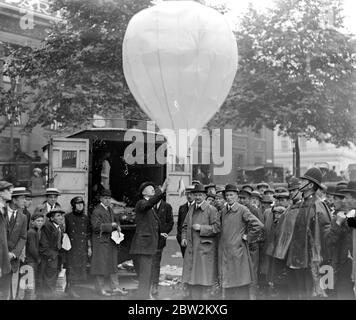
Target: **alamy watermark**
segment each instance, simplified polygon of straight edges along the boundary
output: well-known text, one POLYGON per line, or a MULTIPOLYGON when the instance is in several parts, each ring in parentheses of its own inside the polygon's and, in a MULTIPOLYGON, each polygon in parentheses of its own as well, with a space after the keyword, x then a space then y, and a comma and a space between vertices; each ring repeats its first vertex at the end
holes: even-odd
POLYGON ((155 131, 155 122, 149 121, 147 124, 147 131, 143 130, 131 129, 127 130, 124 136, 124 141, 131 143, 125 148, 124 157, 127 164, 159 164, 163 165, 167 163, 174 164, 214 164, 213 175, 226 175, 230 173, 232 169, 232 129, 203 129, 199 132, 195 129, 181 129, 177 130, 169 129, 161 129, 160 134, 148 134, 155 131), (201 151, 201 159, 199 159, 199 148, 201 151), (201 143, 198 149, 198 143, 199 139, 201 143), (158 148, 155 145, 160 144, 158 148))

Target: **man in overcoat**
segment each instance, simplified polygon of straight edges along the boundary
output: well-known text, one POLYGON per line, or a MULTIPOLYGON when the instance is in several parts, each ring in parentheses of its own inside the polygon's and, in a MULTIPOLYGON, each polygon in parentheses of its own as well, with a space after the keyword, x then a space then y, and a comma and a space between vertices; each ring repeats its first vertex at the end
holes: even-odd
POLYGON ((136 299, 150 299, 150 291, 152 276, 152 267, 154 256, 158 248, 158 245, 160 233, 160 220, 153 207, 164 197, 164 193, 168 186, 168 179, 163 184, 161 188, 155 188, 155 184, 152 182, 145 182, 140 185, 139 193, 142 198, 137 202, 135 207, 136 217, 136 230, 131 244, 130 253, 131 254, 135 255, 138 266, 138 270, 139 284, 136 299))
POLYGON ((181 245, 187 247, 184 258, 182 282, 188 285, 190 290, 192 300, 200 300, 205 298, 206 291, 217 282, 218 278, 217 261, 217 257, 218 235, 220 231, 220 221, 216 208, 210 205, 205 201, 206 193, 204 186, 197 184, 192 192, 195 194, 195 205, 190 208, 183 224, 182 233, 182 240, 181 245))
POLYGON ((190 206, 194 205, 194 193, 190 192, 194 189, 194 186, 189 186, 185 189, 185 193, 187 201, 187 202, 179 207, 178 214, 177 227, 177 231, 176 238, 181 250, 183 258, 185 251, 185 247, 181 247, 182 233, 182 228, 185 218, 190 207, 190 206))
POLYGON ((95 208, 91 216, 92 234, 92 256, 90 273, 96 277, 96 289, 98 294, 104 296, 110 296, 113 294, 125 295, 128 293, 123 289, 119 288, 118 271, 118 251, 117 244, 111 239, 112 231, 121 231, 120 225, 114 220, 114 215, 111 206, 111 191, 109 190, 103 189, 100 194, 100 203, 95 208), (105 280, 109 280, 111 291, 104 290, 105 280))
POLYGON ((74 298, 80 298, 80 296, 74 287, 81 281, 87 280, 87 269, 88 259, 91 255, 91 227, 89 219, 84 210, 84 198, 78 196, 71 199, 71 203, 72 211, 64 216, 65 220, 66 232, 69 238, 71 245, 71 249, 66 252, 67 280, 66 293, 74 298))
POLYGON ((323 176, 319 168, 313 167, 307 171, 301 179, 300 190, 302 192, 303 200, 296 217, 294 229, 289 248, 287 259, 287 265, 290 269, 291 280, 295 289, 296 299, 310 299, 313 297, 326 297, 325 291, 320 285, 320 268, 322 264, 328 264, 331 257, 330 250, 327 245, 326 238, 331 226, 331 218, 329 210, 316 194, 317 190, 322 189, 321 181, 323 176))
POLYGON ((172 206, 168 203, 162 199, 153 207, 159 219, 160 225, 160 232, 159 236, 158 247, 155 255, 154 255, 152 271, 152 287, 151 294, 154 296, 158 295, 158 289, 160 270, 160 266, 162 255, 163 250, 166 245, 166 240, 173 227, 174 223, 173 217, 172 206))
POLYGON ((9 282, 11 282, 11 277, 6 276, 11 272, 11 267, 8 247, 7 240, 7 220, 5 215, 6 211, 6 202, 11 200, 11 190, 13 186, 12 184, 6 181, 0 181, 0 300, 4 300, 8 298, 8 289, 10 285, 9 282))
POLYGON ((220 283, 224 291, 224 295, 226 299, 249 299, 249 286, 253 283, 255 275, 251 258, 249 253, 248 242, 254 242, 260 237, 263 230, 263 223, 256 217, 244 206, 238 203, 238 190, 235 185, 228 184, 225 188, 225 197, 228 203, 221 212, 221 231, 219 245, 219 273, 220 283))

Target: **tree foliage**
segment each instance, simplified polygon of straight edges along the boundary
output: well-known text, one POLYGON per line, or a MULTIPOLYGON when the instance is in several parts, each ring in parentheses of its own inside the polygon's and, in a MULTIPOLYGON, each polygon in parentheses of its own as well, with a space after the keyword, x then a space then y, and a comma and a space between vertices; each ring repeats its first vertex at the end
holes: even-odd
POLYGON ((10 52, 5 69, 7 74, 10 70, 17 70, 17 75, 25 78, 25 85, 29 94, 28 101, 32 101, 30 119, 26 126, 30 129, 37 124, 45 126, 51 124, 56 120, 66 126, 74 127, 97 114, 104 116, 118 116, 122 115, 128 118, 141 118, 145 117, 137 105, 127 86, 122 69, 122 43, 128 22, 134 14, 150 5, 150 0, 54 0, 52 4, 54 11, 60 10, 63 18, 61 22, 54 24, 51 28, 41 47, 33 50, 26 48, 13 48, 10 52))
POLYGON ((236 33, 239 51, 239 64, 238 73, 229 97, 219 112, 210 123, 211 126, 221 126, 230 122, 236 126, 247 125, 257 129, 264 125, 271 129, 278 128, 280 133, 294 139, 298 136, 302 136, 340 145, 346 145, 356 140, 356 119, 354 90, 355 74, 355 43, 350 35, 337 31, 343 27, 340 1, 310 0, 279 0, 274 7, 266 12, 259 12, 250 5, 246 15, 241 18, 239 29, 236 33), (334 9, 334 27, 325 26, 325 9, 334 9))

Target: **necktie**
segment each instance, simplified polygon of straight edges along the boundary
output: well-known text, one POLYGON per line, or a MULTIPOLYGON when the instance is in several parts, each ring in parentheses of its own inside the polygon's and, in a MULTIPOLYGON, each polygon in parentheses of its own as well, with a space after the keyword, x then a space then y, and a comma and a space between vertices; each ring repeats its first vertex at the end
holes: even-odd
POLYGON ((15 221, 15 216, 16 212, 14 211, 12 214, 11 218, 10 219, 10 225, 13 225, 15 221))
POLYGON ((59 250, 60 250, 62 246, 62 242, 61 233, 60 227, 56 228, 58 229, 58 234, 59 232, 57 245, 59 250))

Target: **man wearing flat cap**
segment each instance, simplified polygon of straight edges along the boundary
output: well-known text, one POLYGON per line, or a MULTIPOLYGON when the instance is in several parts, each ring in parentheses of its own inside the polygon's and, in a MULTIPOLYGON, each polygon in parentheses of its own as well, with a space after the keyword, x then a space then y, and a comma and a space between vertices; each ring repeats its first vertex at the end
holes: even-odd
POLYGON ((319 168, 314 167, 306 171, 301 179, 300 188, 303 198, 303 202, 300 207, 296 218, 294 230, 289 248, 287 259, 287 265, 290 269, 290 272, 295 289, 296 299, 309 299, 313 296, 320 297, 326 297, 325 291, 320 285, 320 274, 319 270, 322 264, 328 264, 331 257, 330 248, 328 248, 326 241, 326 235, 330 228, 331 220, 331 216, 329 210, 325 204, 317 197, 316 192, 321 188, 322 174, 319 168))
POLYGON ((185 249, 187 249, 185 247, 181 246, 182 234, 182 229, 183 223, 188 212, 190 207, 194 205, 194 201, 195 197, 194 198, 194 193, 191 192, 194 188, 193 184, 192 186, 188 186, 185 190, 185 194, 186 196, 187 202, 179 207, 178 213, 177 228, 177 233, 176 238, 180 247, 183 258, 184 258, 185 249))
POLYGON ((98 294, 103 296, 120 295, 125 295, 128 293, 119 287, 118 270, 118 250, 117 245, 111 238, 112 232, 116 231, 120 232, 121 230, 119 223, 115 221, 113 211, 111 207, 111 191, 104 189, 100 193, 100 203, 96 206, 91 215, 92 237, 92 256, 90 273, 96 277, 96 290, 98 294), (109 282, 110 291, 105 290, 105 281, 109 282))
POLYGON ((52 298, 56 298, 56 283, 60 268, 60 251, 62 248, 63 230, 60 228, 63 220, 64 211, 60 209, 55 209, 47 212, 47 220, 41 230, 41 234, 39 246, 40 260, 41 258, 40 269, 40 297, 43 299, 52 298))
POLYGON ((160 220, 153 207, 163 198, 168 186, 168 180, 166 179, 161 188, 157 187, 153 182, 145 182, 140 185, 139 192, 141 199, 137 202, 135 208, 136 218, 136 230, 131 244, 130 253, 131 254, 135 255, 138 266, 138 272, 139 282, 137 295, 137 299, 150 299, 150 293, 152 277, 152 265, 154 257, 158 248, 160 233, 160 220))
POLYGON ((7 277, 11 270, 10 259, 7 241, 7 221, 5 216, 6 210, 6 202, 11 200, 11 190, 13 186, 12 184, 6 181, 0 181, 0 301, 8 298, 7 294, 9 286, 10 286, 11 278, 7 277))
POLYGON ((195 202, 194 206, 190 207, 183 224, 181 245, 186 248, 183 265, 183 269, 182 282, 188 286, 191 299, 196 300, 200 300, 206 298, 207 289, 212 287, 217 282, 218 276, 217 254, 218 238, 217 236, 220 231, 220 221, 216 208, 208 204, 206 200, 206 191, 203 185, 196 185, 192 191, 195 195, 195 202))

